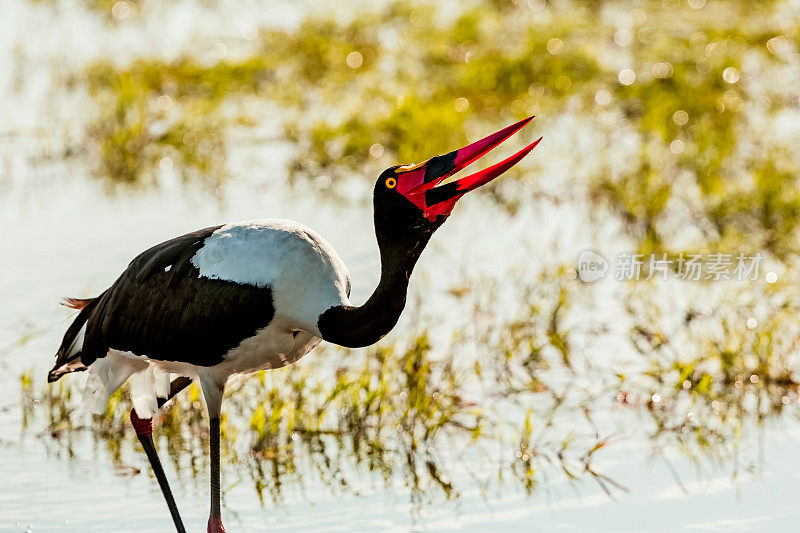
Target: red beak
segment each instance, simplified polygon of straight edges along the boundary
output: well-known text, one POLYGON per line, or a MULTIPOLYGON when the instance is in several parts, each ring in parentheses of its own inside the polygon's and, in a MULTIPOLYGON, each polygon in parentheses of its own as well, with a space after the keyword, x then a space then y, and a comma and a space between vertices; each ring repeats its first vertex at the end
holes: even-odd
POLYGON ((529 117, 488 136, 465 147, 441 156, 437 156, 419 164, 398 167, 395 171, 397 178, 397 191, 422 210, 427 218, 432 221, 441 215, 449 215, 457 201, 465 194, 493 180, 508 170, 528 154, 542 140, 540 138, 515 154, 503 161, 476 173, 439 186, 441 182, 486 154, 518 131, 535 117, 529 117))

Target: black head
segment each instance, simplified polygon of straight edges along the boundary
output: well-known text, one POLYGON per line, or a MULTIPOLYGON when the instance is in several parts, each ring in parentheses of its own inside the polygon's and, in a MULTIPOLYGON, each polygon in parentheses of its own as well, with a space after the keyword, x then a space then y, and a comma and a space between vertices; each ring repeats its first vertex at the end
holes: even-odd
POLYGON ((434 232, 442 225, 449 215, 444 213, 437 216, 432 220, 428 219, 422 211, 397 190, 398 175, 395 170, 399 167, 392 167, 382 172, 375 185, 373 197, 375 231, 382 256, 388 253, 397 256, 401 256, 416 260, 434 232))

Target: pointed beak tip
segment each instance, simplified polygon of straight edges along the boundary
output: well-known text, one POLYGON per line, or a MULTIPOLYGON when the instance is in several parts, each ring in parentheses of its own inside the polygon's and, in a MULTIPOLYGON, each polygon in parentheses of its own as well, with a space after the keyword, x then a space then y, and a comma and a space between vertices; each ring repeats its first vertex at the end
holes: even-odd
POLYGON ((532 115, 518 122, 517 125, 521 128, 525 126, 531 122, 535 117, 535 115, 532 115))

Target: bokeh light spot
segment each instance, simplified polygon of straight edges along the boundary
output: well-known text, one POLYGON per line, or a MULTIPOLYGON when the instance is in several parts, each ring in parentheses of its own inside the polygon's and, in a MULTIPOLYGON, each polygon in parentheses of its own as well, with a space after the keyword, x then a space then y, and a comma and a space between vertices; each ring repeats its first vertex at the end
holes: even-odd
POLYGON ((348 54, 346 58, 346 62, 348 66, 354 69, 360 67, 363 63, 363 57, 361 53, 357 51, 353 51, 348 54))
POLYGON ((375 158, 379 158, 383 155, 384 151, 384 147, 379 143, 375 143, 370 146, 369 151, 371 157, 375 158))
POLYGON ((789 48, 789 42, 785 37, 781 36, 777 36, 768 40, 766 45, 768 50, 771 54, 776 55, 783 54, 787 52, 789 48))
POLYGON ((595 100, 597 104, 603 106, 608 105, 611 101, 611 95, 609 91, 605 89, 599 89, 595 94, 595 100))
POLYGON ((164 110, 168 110, 172 105, 172 98, 167 95, 160 95, 157 100, 157 105, 159 109, 164 110))
POLYGON ((252 41, 256 39, 259 35, 259 31, 258 27, 251 23, 247 23, 241 27, 240 31, 241 35, 245 40, 252 41))
POLYGON ((723 72, 723 77, 724 81, 730 84, 733 84, 739 81, 740 77, 740 73, 736 68, 732 67, 727 67, 723 72))
POLYGON ((630 31, 626 29, 620 29, 615 32, 614 37, 614 41, 618 46, 622 47, 626 47, 631 43, 632 39, 632 35, 630 31))
POLYGON ((660 394, 656 393, 655 393, 651 396, 651 400, 653 403, 657 403, 661 402, 662 398, 660 394))
POLYGON ((668 78, 672 76, 674 71, 672 64, 665 62, 658 62, 653 65, 652 69, 652 73, 654 77, 659 78, 668 78))
POLYGON ((316 178, 315 182, 318 188, 323 190, 328 189, 331 185, 331 180, 330 176, 326 175, 321 175, 316 178))
POLYGON ((618 78, 620 83, 627 86, 633 84, 636 79, 636 73, 631 69, 624 69, 619 72, 618 78))
POLYGON ((212 51, 212 55, 217 59, 223 59, 227 54, 227 47, 223 42, 218 42, 214 44, 212 51))
POLYGON ((113 5, 111 10, 113 18, 119 21, 127 19, 130 15, 132 10, 130 5, 125 1, 118 1, 113 5))
POLYGON ((682 126, 688 123, 689 117, 688 113, 683 110, 677 110, 673 115, 672 119, 675 124, 682 126))
POLYGON ((546 47, 548 52, 552 55, 556 55, 562 52, 564 45, 563 41, 557 38, 551 38, 547 43, 546 47))
POLYGON ((536 12, 542 11, 546 6, 546 0, 527 0, 527 4, 530 9, 536 12))

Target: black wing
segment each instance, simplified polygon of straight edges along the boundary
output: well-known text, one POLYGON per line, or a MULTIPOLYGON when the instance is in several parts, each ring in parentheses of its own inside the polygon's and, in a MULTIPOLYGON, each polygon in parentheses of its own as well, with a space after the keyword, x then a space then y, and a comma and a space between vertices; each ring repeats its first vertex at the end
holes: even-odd
POLYGON ((75 350, 73 345, 80 341, 80 331, 87 322, 98 302, 102 298, 102 294, 97 298, 84 299, 66 298, 61 304, 81 311, 66 331, 61 344, 56 354, 56 362, 48 375, 48 382, 53 382, 59 379, 64 374, 86 370, 86 366, 81 363, 81 349, 75 350))
POLYGON ((185 362, 201 366, 210 366, 220 363, 225 353, 269 324, 274 316, 274 307, 271 289, 200 277, 190 259, 219 226, 191 233, 160 244, 140 254, 106 292, 98 298, 89 315, 81 361, 86 366, 107 353, 109 348, 131 352, 159 360, 185 362))

